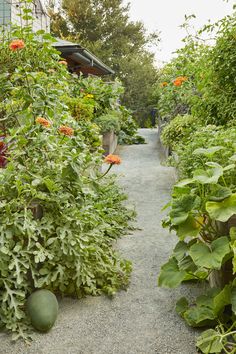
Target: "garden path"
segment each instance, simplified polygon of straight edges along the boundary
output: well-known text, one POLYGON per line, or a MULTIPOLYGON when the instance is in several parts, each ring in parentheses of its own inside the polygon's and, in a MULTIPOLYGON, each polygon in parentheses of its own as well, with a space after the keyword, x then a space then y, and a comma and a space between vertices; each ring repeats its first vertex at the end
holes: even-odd
POLYGON ((24 343, 11 344, 9 335, 0 334, 0 354, 196 354, 194 332, 186 326, 182 320, 175 313, 174 308, 176 299, 191 292, 187 286, 174 290, 162 289, 157 287, 157 275, 161 266, 167 259, 175 242, 175 237, 168 235, 167 231, 162 229, 161 222, 163 215, 161 209, 168 200, 170 190, 174 180, 174 173, 173 169, 161 165, 161 154, 158 142, 156 129, 141 129, 139 133, 147 139, 147 145, 123 146, 117 150, 123 161, 121 165, 113 168, 119 175, 119 181, 129 195, 129 202, 134 203, 138 214, 137 223, 140 229, 118 241, 118 247, 122 254, 133 262, 133 272, 130 286, 126 292, 122 291, 111 300, 105 296, 97 297, 88 297, 79 301, 74 299, 64 299, 60 304, 60 313, 56 325, 49 334, 37 334, 34 342, 27 348, 24 343))

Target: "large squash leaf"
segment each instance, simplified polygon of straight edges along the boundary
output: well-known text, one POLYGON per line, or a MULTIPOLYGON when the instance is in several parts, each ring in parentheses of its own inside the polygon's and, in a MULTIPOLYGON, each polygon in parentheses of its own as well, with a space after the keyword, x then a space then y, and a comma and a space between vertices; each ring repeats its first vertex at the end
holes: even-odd
POLYGON ((195 170, 193 176, 194 180, 199 182, 202 184, 208 184, 217 183, 219 179, 223 174, 223 168, 220 166, 216 166, 206 170, 200 169, 195 170))
POLYGON ((190 195, 183 195, 177 199, 174 200, 172 204, 172 209, 169 215, 170 215, 171 221, 173 225, 178 225, 186 221, 188 217, 190 212, 198 207, 199 207, 201 201, 199 197, 194 196, 190 195))
POLYGON ((170 258, 168 262, 162 266, 158 281, 158 285, 163 287, 172 288, 178 287, 185 278, 187 274, 187 272, 183 270, 180 270, 178 264, 177 260, 173 257, 171 258, 170 258))
POLYGON ((195 264, 200 267, 204 267, 210 269, 220 269, 223 260, 226 255, 231 251, 228 238, 223 236, 219 238, 212 242, 209 246, 202 242, 195 243, 194 245, 190 247, 190 249, 189 253, 195 264))
POLYGON ((216 201, 218 202, 223 200, 231 196, 232 194, 232 192, 230 188, 224 187, 218 184, 214 185, 212 185, 211 192, 209 198, 210 201, 216 201))
POLYGON ((212 329, 210 329, 205 331, 197 338, 197 342, 196 345, 204 354, 212 354, 221 353, 224 347, 223 346, 221 339, 221 337, 218 332, 212 329))
POLYGON ((193 155, 203 155, 208 157, 212 157, 215 153, 223 149, 223 146, 212 146, 214 147, 206 148, 199 148, 193 151, 193 155))
POLYGON ((188 309, 184 314, 184 318, 189 325, 193 327, 203 327, 215 323, 216 317, 213 310, 211 308, 204 306, 193 306, 188 309))
POLYGON ((222 222, 226 222, 232 215, 236 214, 236 195, 235 193, 233 194, 227 198, 222 201, 214 202, 209 200, 206 204, 206 209, 212 219, 217 220, 222 222))
POLYGON ((178 237, 182 240, 189 236, 190 237, 196 237, 201 229, 201 225, 195 220, 193 216, 190 215, 184 222, 179 225, 178 224, 177 233, 178 237))

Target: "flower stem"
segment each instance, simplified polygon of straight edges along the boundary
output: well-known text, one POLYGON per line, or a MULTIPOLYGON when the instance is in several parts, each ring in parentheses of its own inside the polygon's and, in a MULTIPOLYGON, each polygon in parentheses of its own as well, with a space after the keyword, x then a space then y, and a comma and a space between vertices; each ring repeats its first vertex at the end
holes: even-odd
POLYGON ((110 164, 110 165, 105 173, 103 174, 99 177, 96 179, 98 180, 102 178, 109 172, 113 165, 114 164, 110 164))

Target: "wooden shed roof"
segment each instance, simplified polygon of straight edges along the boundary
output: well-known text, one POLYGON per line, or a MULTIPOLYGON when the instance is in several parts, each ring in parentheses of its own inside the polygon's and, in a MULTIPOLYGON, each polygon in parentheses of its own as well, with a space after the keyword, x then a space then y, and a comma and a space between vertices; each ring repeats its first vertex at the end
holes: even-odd
POLYGON ((114 71, 104 63, 88 50, 79 44, 73 43, 69 41, 56 38, 56 42, 52 45, 61 53, 62 57, 66 59, 68 63, 69 68, 74 72, 80 73, 81 71, 85 75, 91 74, 99 76, 106 75, 114 74, 114 71))

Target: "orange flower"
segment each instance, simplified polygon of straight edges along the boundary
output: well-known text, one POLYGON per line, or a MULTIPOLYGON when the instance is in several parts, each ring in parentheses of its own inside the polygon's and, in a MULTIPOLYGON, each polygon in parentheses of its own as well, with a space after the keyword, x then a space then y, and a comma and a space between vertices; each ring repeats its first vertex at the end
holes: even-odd
POLYGON ((161 82, 161 87, 165 87, 168 86, 168 82, 163 82, 162 84, 161 82))
POLYGON ((178 77, 174 80, 173 84, 175 85, 173 86, 181 86, 183 82, 187 81, 189 79, 185 76, 181 76, 179 77, 178 77))
POLYGON ((173 82, 174 86, 181 86, 182 85, 182 81, 177 79, 173 82))
POLYGON ((62 60, 58 62, 58 63, 62 65, 66 65, 67 67, 68 64, 66 60, 62 60))
POLYGON ((46 119, 42 117, 37 117, 36 119, 36 123, 37 123, 45 127, 50 127, 51 125, 51 123, 46 119))
POLYGON ((109 155, 105 157, 104 162, 112 165, 115 164, 119 165, 121 162, 121 160, 119 156, 117 155, 109 154, 109 155))
POLYGON ((23 49, 25 46, 25 44, 23 40, 17 39, 15 40, 13 40, 10 44, 9 46, 10 50, 15 51, 19 49, 23 49))
POLYGON ((59 131, 60 133, 65 135, 70 136, 74 135, 74 129, 70 128, 72 127, 65 126, 61 126, 59 129, 59 131))

